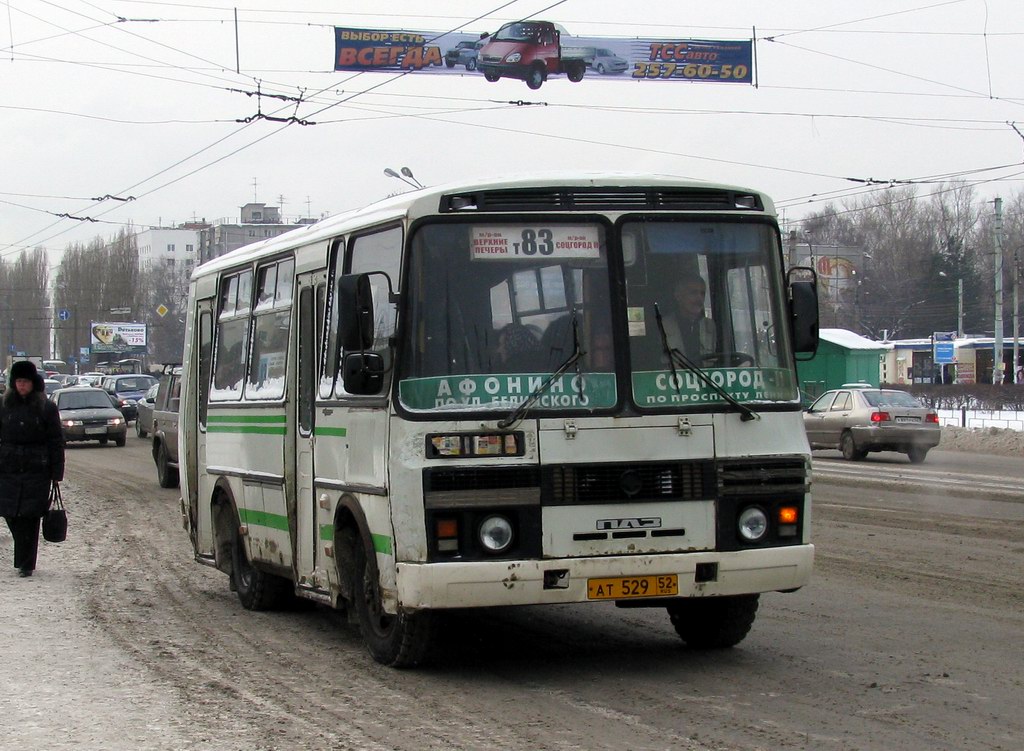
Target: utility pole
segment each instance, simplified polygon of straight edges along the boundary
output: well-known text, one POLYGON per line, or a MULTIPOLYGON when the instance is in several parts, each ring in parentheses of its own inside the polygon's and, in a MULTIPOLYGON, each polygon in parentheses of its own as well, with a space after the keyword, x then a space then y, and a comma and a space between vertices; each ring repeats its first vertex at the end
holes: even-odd
POLYGON ((1003 259, 1002 236, 1002 201, 997 196, 994 200, 995 217, 994 228, 995 250, 995 276, 994 285, 995 300, 994 323, 995 327, 993 351, 993 365, 992 384, 1003 384, 1003 259))
POLYGON ((1014 248, 1013 305, 1012 317, 1013 323, 1013 341, 1011 382, 1015 383, 1019 383, 1017 376, 1019 364, 1019 279, 1018 252, 1019 248, 1014 248))
POLYGON ((963 307, 963 278, 958 278, 958 303, 957 326, 957 338, 963 338, 964 336, 963 316, 964 314, 963 307))

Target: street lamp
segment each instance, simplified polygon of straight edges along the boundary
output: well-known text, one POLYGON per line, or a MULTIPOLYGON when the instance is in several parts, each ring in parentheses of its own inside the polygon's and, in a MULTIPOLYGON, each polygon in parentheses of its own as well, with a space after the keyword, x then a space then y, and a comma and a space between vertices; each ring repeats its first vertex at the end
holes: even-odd
MULTIPOLYGON (((958 277, 957 282, 958 289, 957 318, 957 338, 963 338, 964 334, 963 319, 963 279, 958 277)), ((945 271, 939 271, 938 276, 945 278, 949 278, 945 271)))
POLYGON ((385 168, 384 173, 386 176, 398 179, 404 182, 414 188, 420 189, 425 187, 414 175, 409 167, 401 167, 400 173, 390 168, 385 168))

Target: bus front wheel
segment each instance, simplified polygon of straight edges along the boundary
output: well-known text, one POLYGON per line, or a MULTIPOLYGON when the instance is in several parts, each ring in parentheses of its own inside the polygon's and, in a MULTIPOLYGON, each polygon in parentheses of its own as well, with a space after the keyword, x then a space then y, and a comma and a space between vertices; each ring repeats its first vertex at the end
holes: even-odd
POLYGON ((255 611, 276 609, 288 603, 292 599, 291 582, 281 577, 266 573, 253 567, 249 560, 240 531, 240 524, 237 513, 235 513, 233 534, 231 540, 231 558, 232 562, 231 575, 232 587, 236 592, 241 603, 245 609, 255 611))
POLYGON ((692 649, 717 649, 733 647, 744 639, 754 622, 759 602, 759 594, 682 599, 672 603, 667 608, 673 626, 678 634, 692 649))
POLYGON ((355 542, 354 559, 353 603, 363 639, 372 657, 381 664, 395 668, 415 666, 424 660, 432 639, 434 614, 429 612, 412 613, 400 611, 396 614, 386 613, 383 608, 380 593, 379 582, 374 568, 369 565, 366 554, 361 542, 355 542))

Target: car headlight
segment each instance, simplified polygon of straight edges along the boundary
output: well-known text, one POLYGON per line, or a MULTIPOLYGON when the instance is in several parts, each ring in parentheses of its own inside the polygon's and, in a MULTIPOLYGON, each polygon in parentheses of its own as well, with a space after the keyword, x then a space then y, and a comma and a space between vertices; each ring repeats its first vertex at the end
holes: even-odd
POLYGON ((739 516, 737 526, 740 535, 746 542, 757 542, 764 538, 768 530, 768 521, 766 513, 760 508, 755 506, 751 506, 743 510, 739 516))
POLYGON ((118 417, 116 418, 111 418, 107 420, 107 426, 117 426, 123 424, 124 421, 123 418, 118 417))
POLYGON ((499 554, 511 548, 514 536, 511 522, 503 516, 493 515, 485 518, 479 526, 478 536, 481 544, 485 550, 491 553, 499 554))
POLYGON ((62 421, 62 425, 65 427, 74 427, 83 425, 83 422, 80 420, 67 419, 62 421))
POLYGON ((521 58, 521 53, 515 52, 510 54, 506 57, 505 62, 511 64, 520 62, 521 58))

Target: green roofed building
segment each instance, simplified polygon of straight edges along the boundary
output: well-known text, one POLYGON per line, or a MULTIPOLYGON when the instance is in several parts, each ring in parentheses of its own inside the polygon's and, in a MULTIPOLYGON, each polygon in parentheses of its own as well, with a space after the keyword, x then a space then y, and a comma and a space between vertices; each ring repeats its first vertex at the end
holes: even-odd
POLYGON ((803 399, 807 403, 826 391, 850 383, 862 382, 878 388, 882 379, 886 353, 892 348, 891 344, 871 340, 845 329, 820 329, 820 345, 813 360, 796 362, 803 399))

